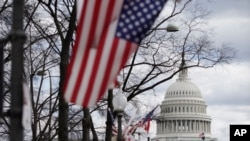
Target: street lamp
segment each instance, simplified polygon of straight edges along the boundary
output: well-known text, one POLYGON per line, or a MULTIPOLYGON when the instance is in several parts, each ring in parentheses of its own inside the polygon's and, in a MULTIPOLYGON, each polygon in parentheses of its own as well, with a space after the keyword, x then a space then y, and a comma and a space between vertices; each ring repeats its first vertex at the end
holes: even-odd
POLYGON ((122 141, 122 130, 121 123, 122 125, 121 121, 123 113, 127 103, 127 98, 123 95, 120 93, 118 93, 118 94, 114 96, 112 103, 113 103, 114 111, 115 111, 118 118, 118 132, 117 141, 122 141))
POLYGON ((170 32, 175 32, 179 31, 178 27, 172 24, 168 24, 168 26, 166 28, 167 31, 170 32))
POLYGON ((152 31, 159 30, 166 30, 168 32, 175 32, 179 31, 178 27, 172 24, 168 24, 168 26, 164 28, 160 28, 152 29, 152 31))
POLYGON ((152 33, 153 32, 157 30, 164 30, 168 32, 175 32, 179 31, 179 28, 176 26, 172 24, 168 24, 167 27, 161 28, 154 28, 149 30, 145 36, 146 37, 152 33))

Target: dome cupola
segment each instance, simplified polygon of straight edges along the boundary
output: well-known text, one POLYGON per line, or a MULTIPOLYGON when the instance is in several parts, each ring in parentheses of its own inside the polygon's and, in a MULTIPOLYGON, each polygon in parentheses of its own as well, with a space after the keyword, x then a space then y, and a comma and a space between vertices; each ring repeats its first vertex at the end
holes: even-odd
POLYGON ((160 115, 156 117, 157 127, 157 134, 153 141, 200 141, 199 134, 204 133, 206 137, 206 140, 214 141, 214 138, 211 138, 211 117, 207 115, 206 108, 207 110, 207 106, 202 96, 202 94, 199 88, 193 83, 189 80, 187 69, 184 69, 179 72, 179 76, 176 80, 176 82, 169 86, 165 94, 165 97, 160 106, 161 107, 161 111, 160 115))
POLYGON ((188 77, 187 73, 187 69, 184 69, 186 70, 182 70, 179 74, 179 77, 174 84, 170 85, 170 86, 167 90, 165 96, 165 100, 168 100, 170 98, 190 98, 188 97, 198 98, 202 99, 202 95, 200 89, 193 83, 192 83, 188 77))

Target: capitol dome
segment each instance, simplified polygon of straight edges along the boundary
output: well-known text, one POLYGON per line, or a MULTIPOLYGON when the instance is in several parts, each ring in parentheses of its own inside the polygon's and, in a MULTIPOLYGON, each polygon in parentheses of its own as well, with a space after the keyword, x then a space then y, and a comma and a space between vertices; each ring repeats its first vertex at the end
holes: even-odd
POLYGON ((211 137, 211 117, 207 115, 206 108, 207 110, 207 106, 202 96, 202 94, 199 88, 193 83, 192 83, 188 77, 187 69, 183 69, 179 74, 179 76, 176 81, 176 82, 169 86, 165 94, 165 97, 161 105, 161 111, 160 115, 156 117, 157 127, 157 133, 155 138, 153 138, 153 141, 200 141, 201 139, 199 135, 202 133, 204 133, 206 140, 212 141, 216 140, 211 137))
POLYGON ((182 78, 183 79, 177 79, 175 83, 170 86, 167 91, 165 97, 165 99, 177 97, 191 97, 202 98, 201 92, 199 88, 187 78, 186 79, 182 78))

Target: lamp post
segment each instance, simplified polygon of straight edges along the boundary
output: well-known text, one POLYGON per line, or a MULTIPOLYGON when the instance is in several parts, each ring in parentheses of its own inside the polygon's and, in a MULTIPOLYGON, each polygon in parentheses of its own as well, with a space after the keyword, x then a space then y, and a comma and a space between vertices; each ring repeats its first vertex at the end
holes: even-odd
POLYGON ((122 125, 121 121, 123 113, 127 103, 127 98, 123 95, 119 93, 118 94, 114 96, 112 103, 113 103, 114 111, 115 111, 118 118, 118 132, 117 141, 122 141, 122 125))

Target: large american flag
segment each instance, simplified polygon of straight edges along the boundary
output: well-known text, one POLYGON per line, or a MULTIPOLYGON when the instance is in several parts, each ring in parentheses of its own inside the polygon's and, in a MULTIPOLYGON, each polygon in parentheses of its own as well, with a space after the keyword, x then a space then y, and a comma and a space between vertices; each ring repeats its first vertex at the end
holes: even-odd
POLYGON ((120 70, 126 63, 131 54, 136 50, 140 42, 144 37, 147 31, 151 26, 163 7, 166 0, 84 0, 83 4, 78 4, 78 14, 79 20, 75 45, 73 51, 71 61, 69 65, 64 87, 64 96, 66 101, 81 105, 84 107, 90 107, 96 104, 96 103, 103 95, 108 87, 112 86, 116 79, 116 77, 120 70))

